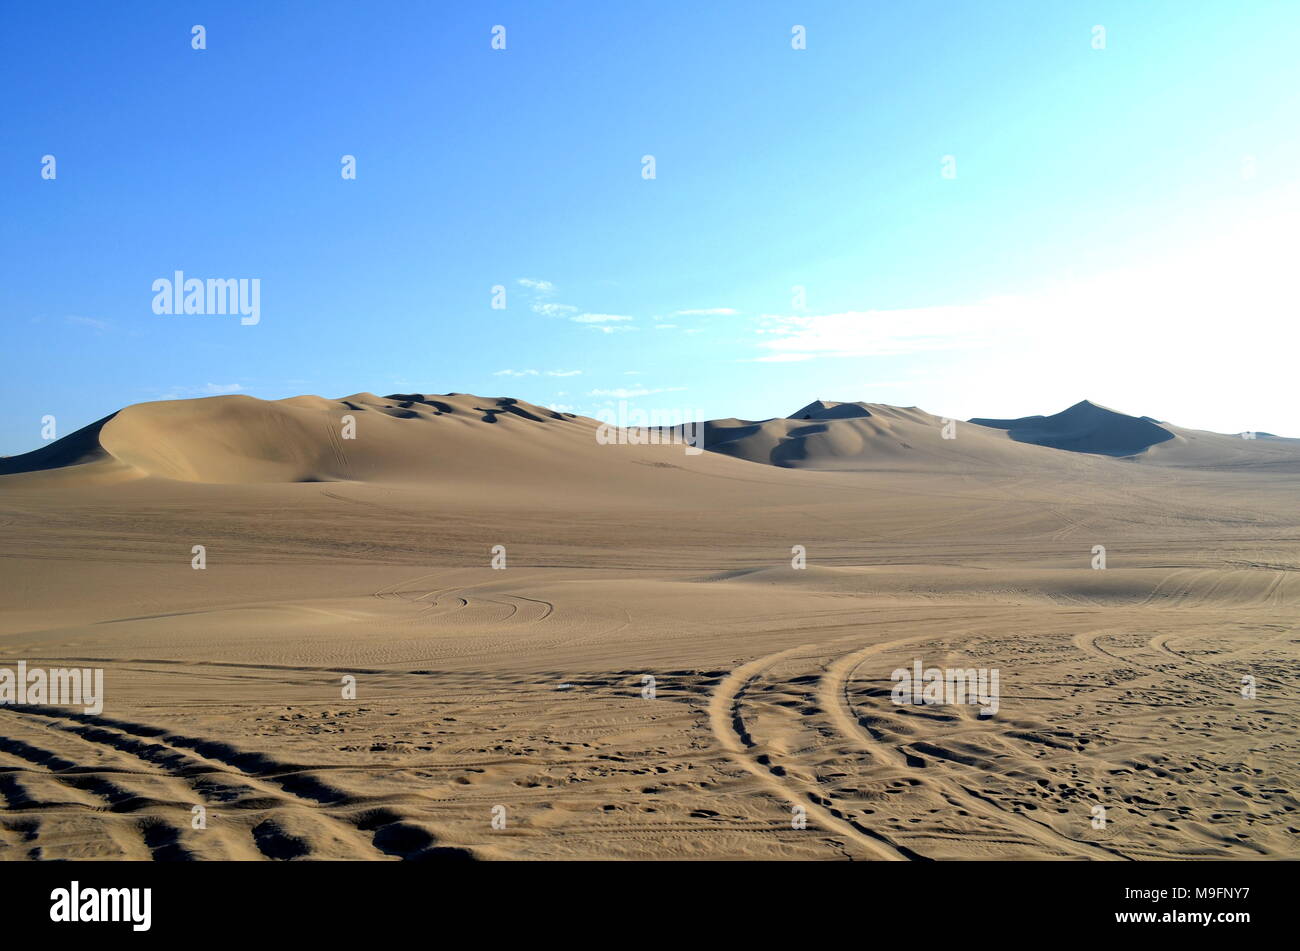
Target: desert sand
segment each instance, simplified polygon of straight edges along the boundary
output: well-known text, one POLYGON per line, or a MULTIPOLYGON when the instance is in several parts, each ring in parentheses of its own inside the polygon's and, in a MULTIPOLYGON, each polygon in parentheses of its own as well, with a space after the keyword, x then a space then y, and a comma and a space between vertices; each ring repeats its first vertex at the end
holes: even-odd
POLYGON ((711 420, 700 455, 676 445, 600 445, 596 422, 505 398, 363 394, 267 401, 235 396, 134 405, 36 452, 0 462, 0 665, 103 668, 106 695, 101 713, 48 704, 0 706, 0 857, 7 859, 1127 859, 1300 858, 1300 631, 1300 441, 1206 433, 1082 403, 1054 416, 952 423, 915 408, 820 401, 772 421, 711 420), (997 669, 1000 706, 894 704, 891 672, 913 666, 997 669))

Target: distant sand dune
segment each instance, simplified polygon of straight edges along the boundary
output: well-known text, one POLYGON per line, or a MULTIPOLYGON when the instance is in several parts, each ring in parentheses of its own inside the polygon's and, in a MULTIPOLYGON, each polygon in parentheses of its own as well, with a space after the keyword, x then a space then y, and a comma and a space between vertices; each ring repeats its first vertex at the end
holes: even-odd
MULTIPOLYGON (((269 402, 242 395, 135 404, 34 452, 0 460, 0 476, 65 470, 63 480, 100 482, 150 476, 184 481, 220 483, 351 481, 400 483, 498 480, 502 472, 592 473, 608 462, 611 453, 596 441, 597 421, 506 398, 486 398, 463 394, 378 396, 361 392, 336 401, 310 395, 269 402), (345 419, 352 421, 354 439, 345 438, 345 419)), ((1300 440, 1273 437, 1250 439, 1190 430, 1122 414, 1085 401, 1053 416, 1008 420, 974 419, 966 423, 941 419, 915 407, 816 401, 787 417, 758 421, 722 419, 703 422, 704 448, 721 455, 788 468, 946 471, 955 467, 1073 471, 1093 456, 1116 456, 1162 465, 1208 467, 1263 466, 1300 472, 1300 440)), ((658 464, 667 457, 661 446, 619 445, 620 458, 658 464)))
POLYGON ((1059 449, 1119 456, 1135 455, 1161 442, 1174 438, 1174 434, 1148 418, 1137 418, 1113 411, 1084 400, 1053 416, 1034 416, 1011 420, 971 419, 972 423, 1005 430, 1016 440, 1059 449))

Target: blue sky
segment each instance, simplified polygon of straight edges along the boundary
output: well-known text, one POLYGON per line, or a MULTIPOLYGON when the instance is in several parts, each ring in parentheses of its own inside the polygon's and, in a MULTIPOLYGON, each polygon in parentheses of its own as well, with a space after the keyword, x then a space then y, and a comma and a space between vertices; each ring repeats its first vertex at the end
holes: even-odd
POLYGON ((621 1, 617 3, 167 3, 22 5, 7 9, 0 47, 0 310, 5 339, 0 454, 38 448, 42 415, 56 415, 61 435, 132 402, 235 392, 266 398, 421 391, 508 395, 593 415, 612 400, 709 416, 781 416, 816 398, 897 403, 957 417, 1052 413, 1082 398, 1200 428, 1300 433, 1294 378, 1300 237, 1300 4, 1282 3, 1111 2, 717 3, 621 1), (154 314, 152 283, 180 269, 187 277, 259 279, 261 318, 154 314), (206 50, 191 49, 192 25, 206 27, 206 50), (342 155, 356 156, 356 180, 340 176, 342 155), (806 27, 807 49, 791 49, 793 26, 806 27), (506 27, 506 50, 491 49, 494 25, 506 27), (55 156, 57 178, 42 178, 43 156, 55 156), (506 287, 506 308, 492 309, 493 287, 506 287), (643 178, 642 156, 655 156, 655 178, 643 178))

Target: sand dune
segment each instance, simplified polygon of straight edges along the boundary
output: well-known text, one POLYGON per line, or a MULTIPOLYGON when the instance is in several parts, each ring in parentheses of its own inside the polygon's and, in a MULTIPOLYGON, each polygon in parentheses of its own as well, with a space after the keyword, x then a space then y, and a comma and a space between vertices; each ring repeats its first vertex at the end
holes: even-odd
MULTIPOLYGON (((656 445, 600 445, 596 420, 554 411, 508 397, 361 393, 335 400, 306 395, 272 402, 241 395, 135 404, 34 452, 0 460, 0 476, 61 471, 65 482, 111 482, 148 477, 215 483, 346 481, 451 485, 513 477, 520 470, 549 470, 583 480, 617 457, 622 463, 675 464, 710 473, 719 467, 694 455, 656 445)), ((1248 439, 1181 428, 1119 413, 1084 401, 1052 417, 960 422, 937 417, 918 408, 818 400, 786 417, 757 421, 722 419, 703 423, 704 448, 722 456, 783 467, 811 469, 950 470, 955 467, 1073 471, 1089 456, 1114 456, 1173 466, 1220 467, 1261 465, 1300 471, 1300 440, 1270 437, 1248 439)))
POLYGON ((427 479, 432 474, 462 475, 468 443, 477 443, 475 454, 516 453, 521 463, 532 453, 563 454, 563 450, 592 442, 589 434, 567 416, 507 398, 489 399, 453 394, 435 398, 419 395, 380 397, 365 392, 335 401, 308 395, 272 402, 241 395, 147 403, 131 406, 45 448, 0 462, 0 472, 15 473, 78 465, 95 466, 111 462, 129 467, 141 476, 217 483, 427 479))
POLYGON ((1189 429, 1146 417, 1133 417, 1084 400, 1053 416, 1034 416, 1011 420, 972 418, 973 424, 1005 430, 1017 441, 1058 449, 1118 457, 1159 465, 1206 467, 1260 466, 1300 471, 1300 439, 1287 439, 1267 434, 1243 433, 1229 435, 1189 429))
POLYGON ((1060 458, 1014 442, 1002 431, 941 419, 916 407, 900 408, 883 404, 816 401, 788 416, 759 421, 723 419, 705 423, 705 446, 708 450, 752 461, 786 467, 825 469, 904 468, 945 469, 954 465, 1007 468, 1020 465, 1058 467, 1069 464, 1060 458), (950 438, 944 438, 945 422, 951 423, 950 438))
POLYGON ((1162 427, 1171 433, 1173 438, 1154 445, 1134 459, 1151 464, 1196 468, 1264 468, 1293 473, 1300 473, 1300 440, 1257 433, 1223 434, 1191 429, 1163 422, 1162 427))
POLYGON ((1248 438, 1191 430, 1143 417, 1134 417, 1084 401, 1050 417, 1034 416, 1011 420, 974 418, 964 423, 940 418, 915 407, 901 408, 883 404, 830 402, 818 400, 788 416, 759 421, 720 419, 705 423, 706 448, 735 457, 779 466, 819 469, 946 469, 954 466, 1007 468, 1012 466, 1068 470, 1086 456, 1113 457, 1159 465, 1202 467, 1263 466, 1300 472, 1300 440, 1255 434, 1248 438))
POLYGON ((0 663, 102 668, 107 696, 100 713, 52 703, 0 706, 0 859, 458 860, 552 858, 962 859, 1296 858, 1300 829, 1300 642, 1294 626, 1300 589, 1300 515, 1294 470, 1266 461, 1288 444, 1182 431, 1128 459, 1017 442, 1006 430, 961 422, 945 441, 940 420, 915 408, 820 402, 775 422, 715 421, 719 451, 688 456, 679 445, 599 445, 594 423, 518 402, 466 396, 359 396, 344 400, 220 398, 134 406, 40 451, 5 461, 0 496, 0 663), (1000 709, 894 704, 891 673, 915 663, 1000 670, 1000 709), (357 439, 334 439, 343 414, 355 416, 357 439), (1176 449, 1177 464, 1132 464, 1176 449), (205 546, 205 568, 192 567, 192 546, 205 546))
POLYGON ((378 396, 361 392, 337 401, 309 395, 271 402, 240 395, 136 404, 35 452, 0 460, 0 476, 42 475, 25 480, 44 485, 58 471, 63 481, 81 484, 147 477, 220 484, 343 481, 433 485, 442 489, 502 481, 527 492, 529 472, 592 483, 599 490, 601 470, 612 463, 621 483, 639 483, 646 477, 636 466, 675 465, 702 472, 731 471, 731 464, 713 457, 685 453, 682 446, 602 445, 596 440, 597 420, 560 413, 508 397, 488 398, 463 394, 378 396))
POLYGON ((1084 400, 1053 416, 1033 416, 1009 420, 973 418, 971 422, 983 426, 1005 430, 1017 441, 1066 450, 1116 456, 1134 455, 1162 442, 1173 438, 1173 434, 1153 420, 1129 416, 1084 400))

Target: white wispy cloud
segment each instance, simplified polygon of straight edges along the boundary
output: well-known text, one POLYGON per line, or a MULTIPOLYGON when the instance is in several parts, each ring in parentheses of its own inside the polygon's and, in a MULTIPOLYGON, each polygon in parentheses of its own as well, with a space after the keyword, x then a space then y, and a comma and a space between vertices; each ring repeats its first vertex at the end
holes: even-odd
POLYGON ((569 305, 560 303, 537 301, 530 305, 533 311, 547 317, 558 317, 577 312, 579 308, 569 305))
POLYGON ((170 392, 160 398, 166 400, 195 398, 225 395, 241 392, 244 388, 238 383, 221 384, 209 383, 196 386, 181 386, 173 387, 170 392))
POLYGON ((633 388, 597 389, 589 391, 588 396, 601 396, 612 398, 625 399, 662 393, 683 391, 687 387, 666 387, 656 388, 639 387, 633 388))
MULTIPOLYGON (((1295 280, 1295 248, 1300 245, 1300 186, 1293 193, 1273 191, 1207 220, 1205 229, 1186 237, 1172 222, 1161 237, 1110 269, 1041 283, 1020 293, 951 305, 817 314, 767 315, 754 321, 756 358, 766 363, 845 357, 868 358, 918 354, 926 359, 910 361, 942 382, 910 385, 904 399, 954 407, 965 403, 973 415, 1014 416, 1057 408, 1086 397, 1129 411, 1227 433, 1251 429, 1286 433, 1295 427, 1293 354, 1300 341, 1300 289, 1295 280)), ((895 373, 887 362, 869 369, 895 373)))
POLYGON ((1116 269, 1056 283, 1031 292, 989 298, 968 303, 889 310, 856 310, 825 314, 764 315, 756 322, 757 346, 780 361, 821 357, 864 357, 947 351, 976 351, 1000 354, 1036 347, 1081 366, 1086 357, 1105 367, 1128 353, 1150 359, 1157 355, 1171 366, 1174 353, 1200 359, 1206 356, 1205 341, 1218 337, 1230 338, 1239 347, 1265 347, 1282 330, 1290 340, 1300 298, 1294 278, 1294 249, 1300 234, 1300 195, 1287 192, 1260 201, 1256 212, 1224 223, 1209 240, 1179 245, 1157 245, 1147 257, 1116 269))
POLYGON ((546 370, 546 375, 554 377, 569 377, 579 375, 581 375, 583 371, 579 370, 546 370))
POLYGON ((600 313, 583 313, 570 318, 572 321, 580 323, 604 323, 622 321, 630 321, 635 318, 625 315, 608 314, 600 313))
POLYGON ((94 318, 79 316, 67 316, 65 319, 67 323, 88 327, 102 333, 111 329, 111 324, 106 321, 94 318))
POLYGON ((506 369, 499 371, 495 371, 493 375, 499 376, 516 377, 521 377, 534 376, 538 375, 539 371, 532 369, 520 370, 506 369))
POLYGON ((517 278, 516 283, 525 289, 525 294, 529 301, 529 306, 532 311, 546 317, 562 317, 579 311, 578 307, 552 300, 557 291, 555 284, 547 280, 528 278, 517 278))
POLYGON ((740 312, 734 308, 721 307, 717 308, 682 309, 673 312, 673 316, 730 316, 738 314, 740 312))
POLYGON ((636 329, 632 327, 613 325, 631 322, 636 318, 629 315, 589 312, 583 312, 579 307, 551 299, 556 295, 556 287, 551 281, 529 278, 519 278, 515 282, 525 288, 529 301, 529 307, 534 312, 548 318, 562 318, 591 328, 607 334, 636 329))
POLYGON ((1011 303, 1008 299, 972 305, 928 307, 894 311, 853 311, 816 315, 762 315, 756 333, 766 336, 758 346, 778 353, 781 361, 821 356, 851 357, 897 355, 926 351, 961 349, 985 342, 994 319, 1007 317, 1011 303))

